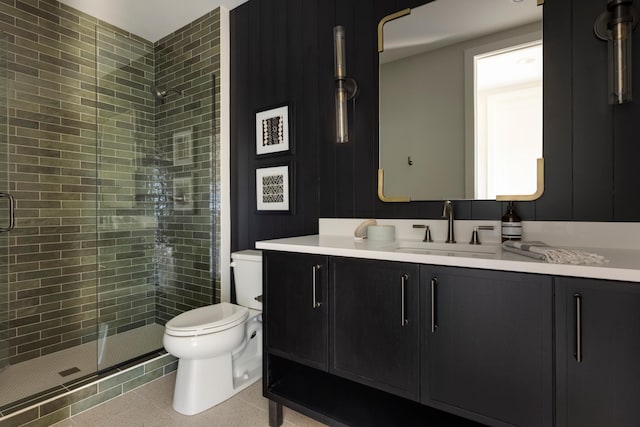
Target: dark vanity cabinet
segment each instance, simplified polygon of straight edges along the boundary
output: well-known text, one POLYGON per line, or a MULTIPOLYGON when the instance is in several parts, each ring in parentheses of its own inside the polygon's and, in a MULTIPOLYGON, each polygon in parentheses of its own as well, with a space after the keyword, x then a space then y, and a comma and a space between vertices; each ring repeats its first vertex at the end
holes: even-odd
MULTIPOLYGON (((538 427, 640 426, 640 284, 479 269, 266 251, 263 256, 265 305, 264 393, 277 416, 281 414, 281 403, 326 423, 351 426, 476 425, 538 427)), ((279 425, 278 416, 270 425, 279 425)))
POLYGON ((419 355, 420 351, 419 322, 419 266, 414 264, 343 258, 331 258, 330 307, 330 329, 331 343, 329 372, 413 400, 419 400, 419 355))
POLYGON ((328 369, 328 256, 280 252, 265 252, 263 256, 264 316, 266 320, 265 344, 268 352, 324 371, 328 369))
POLYGON ((551 426, 553 418, 552 344, 553 340, 553 281, 549 276, 460 268, 421 266, 422 320, 422 401, 427 404, 493 425, 551 426))
POLYGON ((576 278, 556 278, 556 345, 557 349, 556 372, 556 389, 558 398, 557 413, 557 426, 579 427, 602 426, 630 427, 640 425, 640 284, 576 278))

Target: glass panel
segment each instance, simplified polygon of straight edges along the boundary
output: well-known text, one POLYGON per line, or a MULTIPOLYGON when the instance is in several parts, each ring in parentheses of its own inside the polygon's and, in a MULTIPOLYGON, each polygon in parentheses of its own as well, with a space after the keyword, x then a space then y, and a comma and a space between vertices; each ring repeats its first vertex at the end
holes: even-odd
MULTIPOLYGON (((9 365, 8 304, 8 233, 0 233, 0 373, 9 365)), ((9 191, 7 176, 7 74, 7 41, 5 35, 0 32, 0 191, 5 193, 9 191)), ((4 203, 0 209, 0 221, 6 221, 8 213, 4 203)))
POLYGON ((155 53, 151 44, 125 37, 106 28, 97 27, 97 65, 98 180, 99 184, 98 217, 98 296, 99 314, 98 367, 102 370, 162 347, 164 324, 173 317, 190 309, 216 302, 212 250, 214 200, 211 193, 219 191, 214 184, 212 158, 214 147, 214 77, 203 74, 185 82, 178 73, 176 54, 171 48, 159 48, 155 53), (181 87, 171 87, 181 81, 181 87))
POLYGON ((155 244, 159 215, 166 203, 168 183, 166 177, 167 161, 155 151, 154 130, 154 102, 149 89, 153 83, 154 67, 152 44, 131 39, 105 28, 96 27, 97 133, 98 155, 97 171, 99 191, 97 211, 98 223, 97 239, 98 243, 98 369, 102 370, 162 347, 163 327, 155 323, 155 305, 156 275, 155 244))

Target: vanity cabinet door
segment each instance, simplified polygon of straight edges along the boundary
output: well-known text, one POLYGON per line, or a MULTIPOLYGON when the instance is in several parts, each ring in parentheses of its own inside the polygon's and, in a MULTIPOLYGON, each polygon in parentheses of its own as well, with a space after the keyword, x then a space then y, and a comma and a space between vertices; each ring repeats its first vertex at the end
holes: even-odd
POLYGON ((413 400, 419 400, 419 267, 415 264, 344 258, 331 258, 331 302, 330 306, 331 354, 330 373, 413 400))
POLYGON ((265 251, 263 256, 264 300, 265 347, 267 352, 309 366, 326 371, 328 366, 328 260, 327 256, 280 252, 265 251))
POLYGON ((640 284, 576 278, 556 278, 556 334, 558 359, 556 365, 558 426, 584 427, 595 426, 610 426, 623 427, 640 425, 640 284))
POLYGON ((423 266, 421 270, 422 320, 423 347, 422 356, 422 401, 427 404, 492 425, 551 426, 553 421, 552 324, 553 287, 551 278, 547 276, 471 269, 423 266))

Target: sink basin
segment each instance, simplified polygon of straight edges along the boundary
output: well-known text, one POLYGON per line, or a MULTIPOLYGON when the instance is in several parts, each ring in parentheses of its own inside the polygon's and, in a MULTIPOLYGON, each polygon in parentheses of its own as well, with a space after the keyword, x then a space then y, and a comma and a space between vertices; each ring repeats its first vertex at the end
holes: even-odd
POLYGON ((406 253, 429 254, 436 255, 478 257, 491 257, 497 254, 500 249, 498 245, 492 244, 473 245, 460 243, 446 244, 448 243, 435 243, 406 241, 404 242, 399 242, 392 251, 406 253))

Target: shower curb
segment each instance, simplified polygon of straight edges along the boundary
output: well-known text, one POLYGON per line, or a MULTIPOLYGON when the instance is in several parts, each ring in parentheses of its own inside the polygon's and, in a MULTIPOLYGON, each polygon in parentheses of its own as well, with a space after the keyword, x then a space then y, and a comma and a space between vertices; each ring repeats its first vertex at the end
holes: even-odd
POLYGON ((171 373, 177 369, 177 358, 165 352, 160 353, 156 352, 141 361, 135 361, 98 376, 76 382, 71 390, 47 399, 32 404, 0 418, 0 427, 11 427, 26 426, 33 427, 48 426, 72 417, 112 399, 122 395, 141 386, 171 373))

